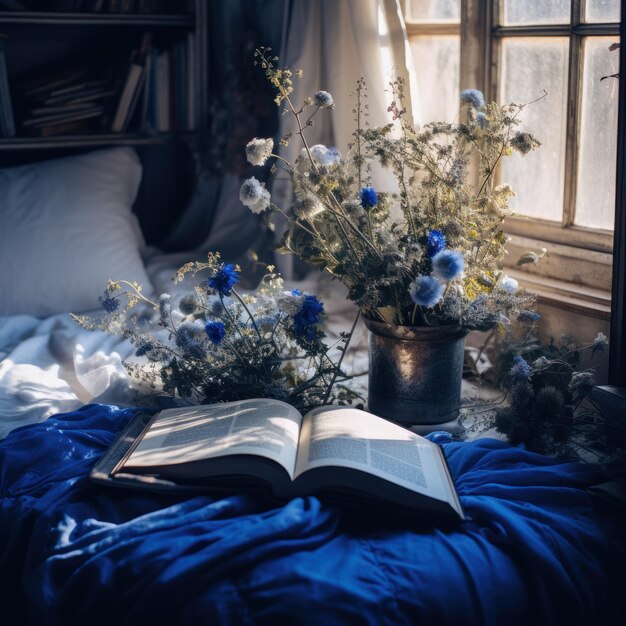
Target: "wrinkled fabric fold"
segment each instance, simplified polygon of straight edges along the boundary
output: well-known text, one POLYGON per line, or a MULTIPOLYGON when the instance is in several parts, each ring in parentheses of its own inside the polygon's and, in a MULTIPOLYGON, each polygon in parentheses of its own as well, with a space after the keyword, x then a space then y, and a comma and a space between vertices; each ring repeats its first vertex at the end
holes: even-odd
POLYGON ((590 466, 560 462, 490 439, 443 445, 468 521, 458 526, 437 529, 414 520, 390 518, 382 506, 370 516, 333 507, 314 497, 296 498, 279 507, 256 496, 236 493, 229 497, 158 495, 91 485, 87 474, 135 410, 102 405, 90 405, 11 432, 0 444, 0 601, 3 616, 17 615, 16 624, 70 625, 75 624, 211 623, 222 624, 609 624, 619 604, 617 569, 625 556, 618 518, 597 514, 586 488, 605 478, 590 466))

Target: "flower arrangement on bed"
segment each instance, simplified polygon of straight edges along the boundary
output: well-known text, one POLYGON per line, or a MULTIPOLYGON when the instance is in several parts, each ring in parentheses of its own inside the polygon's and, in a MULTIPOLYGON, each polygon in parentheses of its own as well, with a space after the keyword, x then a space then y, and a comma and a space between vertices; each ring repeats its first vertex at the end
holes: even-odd
POLYGON ((176 272, 175 282, 182 282, 186 277, 203 273, 208 276, 181 298, 175 307, 171 294, 162 293, 155 302, 143 294, 141 285, 121 280, 110 281, 100 302, 105 313, 104 317, 73 316, 84 327, 127 336, 136 348, 136 356, 145 358, 139 362, 125 364, 130 375, 147 389, 157 389, 190 404, 199 404, 262 397, 286 401, 302 412, 326 403, 350 403, 359 396, 343 383, 350 378, 340 369, 350 337, 348 333, 342 334, 337 344, 327 344, 321 326, 325 316, 323 303, 315 296, 296 289, 284 291, 282 278, 269 266, 259 288, 252 293, 240 294, 235 286, 239 283, 240 267, 222 261, 219 253, 209 253, 206 262, 189 262, 176 272), (158 316, 157 331, 142 317, 133 317, 132 313, 139 305, 148 305, 158 316))

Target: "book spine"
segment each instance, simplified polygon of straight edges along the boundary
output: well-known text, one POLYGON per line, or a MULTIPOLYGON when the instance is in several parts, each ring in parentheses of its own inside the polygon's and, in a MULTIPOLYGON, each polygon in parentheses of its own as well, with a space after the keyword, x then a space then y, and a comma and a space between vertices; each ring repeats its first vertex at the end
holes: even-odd
POLYGON ((186 79, 187 91, 187 130, 194 130, 196 126, 196 88, 197 82, 195 52, 195 37, 193 33, 187 33, 187 75, 186 79))
POLYGON ((167 51, 160 53, 158 59, 158 90, 157 95, 158 109, 157 130, 160 132, 168 132, 170 129, 170 104, 169 99, 170 95, 169 76, 169 56, 167 51))
POLYGON ((143 70, 143 66, 136 64, 132 64, 128 72, 127 78, 125 83, 111 127, 111 132, 120 132, 124 125, 135 92, 139 83, 143 70))
POLYGON ((2 119, 2 134, 6 137, 14 137, 16 133, 11 100, 4 48, 0 43, 0 105, 2 109, 1 117, 2 119))

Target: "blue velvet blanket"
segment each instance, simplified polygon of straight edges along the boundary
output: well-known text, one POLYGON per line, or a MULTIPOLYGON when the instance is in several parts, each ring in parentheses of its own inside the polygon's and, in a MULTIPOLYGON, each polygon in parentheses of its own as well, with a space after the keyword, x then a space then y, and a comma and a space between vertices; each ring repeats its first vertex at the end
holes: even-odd
POLYGON ((612 624, 626 590, 621 586, 624 550, 617 517, 597 508, 586 488, 604 478, 591 466, 559 462, 492 439, 443 444, 468 521, 450 528, 436 528, 373 511, 371 518, 332 507, 312 497, 297 498, 278 508, 257 496, 237 494, 225 498, 153 495, 92 485, 87 478, 91 468, 134 412, 109 406, 93 405, 12 432, 0 445, 0 622, 8 624, 84 625, 167 624, 402 624, 421 625, 612 624))

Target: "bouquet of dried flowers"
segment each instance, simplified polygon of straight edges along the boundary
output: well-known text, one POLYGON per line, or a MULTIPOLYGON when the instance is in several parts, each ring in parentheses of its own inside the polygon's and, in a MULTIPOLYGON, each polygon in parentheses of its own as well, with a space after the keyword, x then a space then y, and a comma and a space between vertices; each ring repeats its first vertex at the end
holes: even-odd
POLYGON ((607 337, 600 331, 592 342, 581 346, 570 336, 562 335, 558 343, 542 344, 532 336, 519 343, 505 344, 500 352, 497 368, 500 373, 499 382, 510 402, 509 406, 499 406, 494 413, 493 426, 507 437, 512 444, 524 443, 527 448, 538 452, 573 457, 581 456, 580 449, 597 455, 608 450, 605 439, 607 434, 602 417, 594 405, 585 401, 595 384, 593 368, 580 369, 580 361, 584 351, 590 351, 592 356, 608 349, 607 337))
MULTIPOLYGON (((273 153, 273 139, 254 138, 245 149, 250 164, 261 165, 274 158, 273 169, 286 171, 293 179, 294 199, 291 216, 272 203, 270 193, 254 176, 243 183, 239 198, 253 212, 263 214, 269 222, 273 213, 285 214, 290 223, 278 249, 284 253, 292 253, 328 271, 348 287, 348 296, 366 317, 393 325, 459 325, 465 328, 485 330, 507 323, 512 315, 528 319, 532 296, 518 292, 518 282, 506 276, 501 267, 507 239, 502 226, 513 191, 507 184, 494 186, 494 172, 501 159, 515 151, 525 155, 540 144, 530 133, 516 131, 523 105, 486 103, 480 91, 466 90, 460 96, 465 106, 465 121, 457 123, 432 123, 417 129, 408 121, 403 102, 403 82, 399 77, 391 82, 394 99, 388 109, 393 119, 381 128, 370 128, 367 121, 367 89, 363 80, 358 81, 355 94, 355 129, 348 153, 342 156, 335 147, 308 144, 306 136, 318 113, 335 108, 332 94, 320 90, 299 105, 292 101, 294 73, 278 68, 269 48, 259 48, 254 57, 277 92, 275 103, 293 116, 302 145, 301 153, 293 164, 273 153), (394 175, 398 189, 392 193, 378 191, 372 184, 372 162, 388 167, 394 175), (471 165, 477 173, 477 181, 472 184, 471 165)), ((535 262, 539 256, 531 252, 521 262, 535 262)), ((286 146, 293 138, 291 132, 280 140, 286 146)))
POLYGON ((238 266, 222 262, 218 253, 210 253, 206 262, 190 262, 178 270, 175 281, 180 282, 187 276, 205 272, 209 276, 175 303, 171 295, 164 292, 155 302, 145 296, 140 285, 123 281, 110 281, 100 303, 105 313, 103 317, 72 316, 84 327, 124 335, 136 345, 136 354, 141 360, 125 364, 130 375, 142 384, 193 404, 198 404, 261 397, 283 400, 304 411, 325 403, 349 403, 359 396, 342 384, 349 378, 340 369, 350 334, 343 333, 337 345, 327 346, 322 326, 325 316, 323 303, 313 294, 284 290, 282 278, 270 266, 258 289, 252 295, 237 292, 240 270, 238 266), (151 314, 147 320, 140 308, 146 306, 151 314), (139 312, 134 319, 130 312, 139 312))

